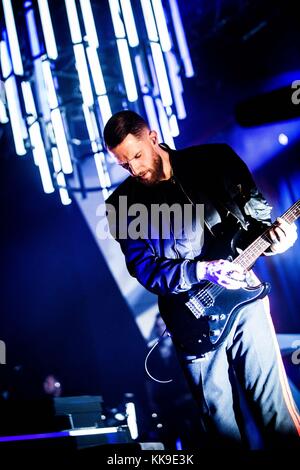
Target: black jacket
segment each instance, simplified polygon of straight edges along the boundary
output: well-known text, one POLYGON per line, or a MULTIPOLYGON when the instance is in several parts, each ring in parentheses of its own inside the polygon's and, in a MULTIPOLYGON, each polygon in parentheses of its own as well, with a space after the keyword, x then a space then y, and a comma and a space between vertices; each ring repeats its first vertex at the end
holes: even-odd
MULTIPOLYGON (((254 232, 261 233, 265 227, 271 223, 271 208, 257 188, 246 165, 227 144, 206 144, 176 151, 163 147, 169 151, 173 171, 175 184, 180 204, 192 202, 196 204, 204 203, 206 230, 212 233, 217 225, 222 226, 222 220, 224 213, 231 214, 231 219, 238 223, 245 232, 254 232)), ((131 176, 122 183, 106 201, 108 217, 111 232, 119 243, 124 254, 129 272, 134 277, 146 288, 150 291, 160 295, 175 294, 186 291, 199 282, 196 275, 196 261, 203 258, 203 248, 196 240, 193 246, 188 240, 177 243, 174 233, 167 239, 152 237, 150 233, 145 233, 136 240, 119 234, 120 223, 128 226, 134 218, 119 211, 119 196, 127 196, 127 203, 128 207, 133 204, 143 204, 150 209, 152 204, 172 203, 168 197, 172 191, 172 181, 164 181, 152 186, 146 186, 131 176)), ((222 238, 219 233, 219 242, 222 243, 222 238)))

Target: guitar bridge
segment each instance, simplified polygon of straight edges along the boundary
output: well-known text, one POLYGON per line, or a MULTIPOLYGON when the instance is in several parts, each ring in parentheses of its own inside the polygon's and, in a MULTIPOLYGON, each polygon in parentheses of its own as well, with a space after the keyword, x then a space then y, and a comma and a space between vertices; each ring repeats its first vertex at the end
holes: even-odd
POLYGON ((197 319, 205 315, 205 309, 214 305, 214 299, 206 289, 203 289, 203 290, 195 294, 191 294, 188 301, 184 303, 190 310, 197 319))
POLYGON ((186 305, 197 319, 204 315, 205 310, 202 305, 198 302, 196 298, 192 297, 185 303, 186 305))

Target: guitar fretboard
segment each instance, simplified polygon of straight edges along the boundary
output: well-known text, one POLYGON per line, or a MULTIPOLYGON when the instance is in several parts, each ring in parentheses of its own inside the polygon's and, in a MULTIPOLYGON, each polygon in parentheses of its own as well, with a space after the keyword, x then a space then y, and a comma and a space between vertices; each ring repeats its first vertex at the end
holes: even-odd
MULTIPOLYGON (((270 246, 273 243, 268 234, 270 229, 271 228, 277 226, 274 224, 270 227, 241 253, 234 261, 243 266, 247 270, 251 267, 261 254, 265 252, 270 246)), ((281 217, 283 219, 290 224, 294 222, 300 215, 300 200, 299 200, 291 206, 281 217)))
MULTIPOLYGON (((224 290, 224 288, 210 281, 207 281, 202 289, 196 293, 191 294, 186 304, 197 319, 204 315, 205 307, 215 300, 219 294, 224 290)), ((269 230, 277 225, 275 223, 266 229, 264 233, 260 236, 239 255, 234 261, 242 266, 245 270, 249 270, 261 254, 266 251, 268 247, 273 243, 269 236, 269 230)), ((283 219, 290 224, 300 217, 300 200, 299 200, 291 206, 281 217, 283 219)))

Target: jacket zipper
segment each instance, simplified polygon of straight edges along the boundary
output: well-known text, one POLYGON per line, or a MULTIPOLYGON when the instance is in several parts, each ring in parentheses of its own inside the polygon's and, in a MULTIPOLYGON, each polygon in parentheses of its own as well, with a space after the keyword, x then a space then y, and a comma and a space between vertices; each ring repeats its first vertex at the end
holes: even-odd
MULTIPOLYGON (((193 202, 185 191, 183 187, 176 177, 173 175, 171 179, 174 184, 178 184, 181 190, 190 203, 195 207, 195 203, 193 202)), ((204 217, 204 222, 207 228, 213 237, 215 238, 216 236, 213 232, 209 224, 204 217)))

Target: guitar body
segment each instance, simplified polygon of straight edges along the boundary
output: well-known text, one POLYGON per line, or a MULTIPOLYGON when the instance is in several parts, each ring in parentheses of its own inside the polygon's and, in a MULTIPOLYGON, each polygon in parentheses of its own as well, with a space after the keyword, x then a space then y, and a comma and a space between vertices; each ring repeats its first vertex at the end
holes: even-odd
MULTIPOLYGON (((226 339, 236 318, 243 307, 267 295, 270 289, 270 284, 264 283, 254 287, 248 287, 235 290, 230 290, 205 280, 197 286, 184 293, 159 297, 159 309, 169 331, 172 336, 174 343, 188 354, 200 356, 218 348, 226 339)), ((241 265, 247 273, 250 270, 259 256, 270 246, 270 240, 268 235, 270 228, 275 226, 268 227, 258 238, 253 239, 249 230, 249 238, 245 239, 246 232, 231 222, 228 230, 220 232, 222 243, 210 244, 209 248, 203 255, 204 259, 208 261, 216 259, 226 259, 233 260, 241 265)), ((300 199, 290 207, 281 217, 290 224, 300 217, 300 199)))
MULTIPOLYGON (((159 300, 160 311, 169 331, 170 331, 174 342, 187 353, 193 355, 203 355, 210 351, 214 350, 224 342, 230 331, 233 323, 240 311, 242 307, 250 303, 267 295, 271 286, 267 283, 263 283, 255 287, 249 287, 236 290, 229 290, 218 286, 219 293, 212 306, 202 306, 201 316, 197 318, 186 304, 187 299, 186 294, 180 294, 162 297, 159 300)), ((193 295, 202 290, 195 289, 195 292, 189 292, 189 296, 193 295)))

